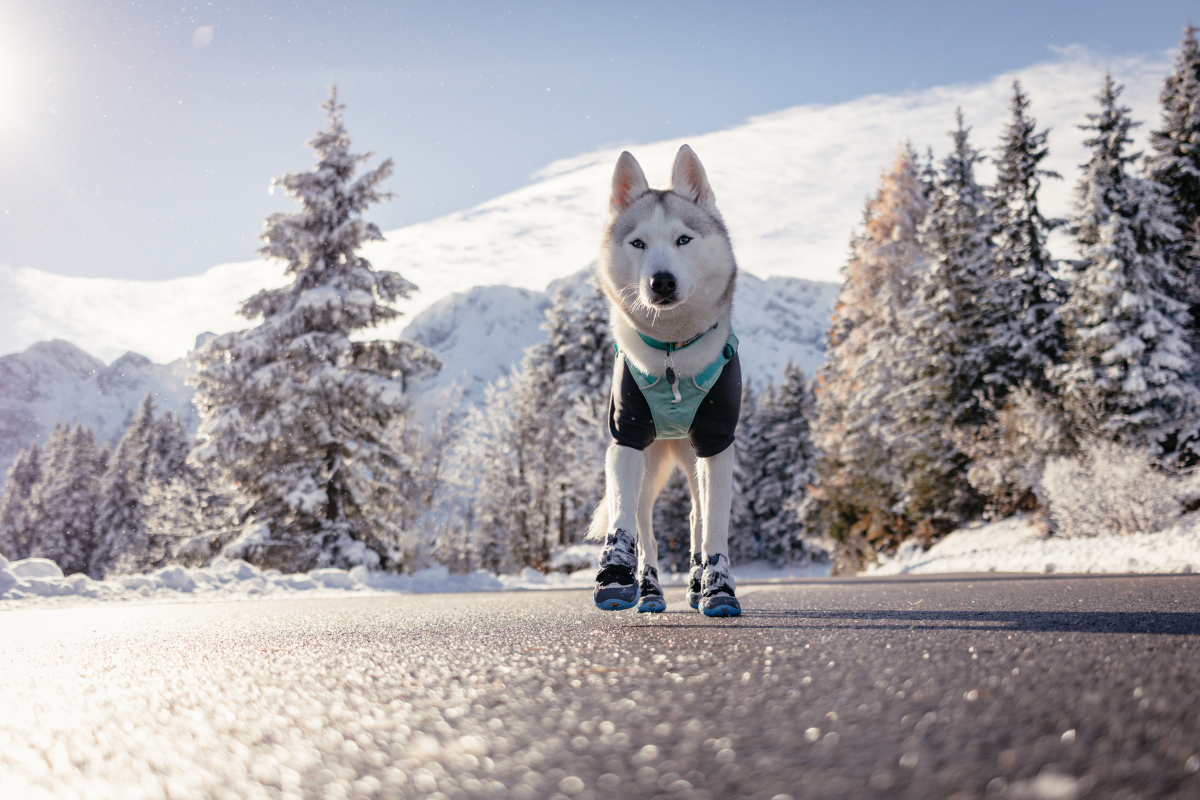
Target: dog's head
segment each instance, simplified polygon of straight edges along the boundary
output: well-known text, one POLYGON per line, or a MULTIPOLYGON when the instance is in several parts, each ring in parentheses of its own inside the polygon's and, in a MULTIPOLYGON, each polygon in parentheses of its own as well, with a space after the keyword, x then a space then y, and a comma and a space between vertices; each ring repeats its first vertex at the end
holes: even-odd
POLYGON ((710 325, 716 309, 729 302, 736 271, 731 245, 703 165, 689 145, 683 145, 676 156, 669 190, 651 190, 639 164, 629 152, 623 152, 617 162, 612 181, 610 213, 601 260, 601 282, 611 299, 640 327, 667 329, 685 326, 692 316, 710 325))

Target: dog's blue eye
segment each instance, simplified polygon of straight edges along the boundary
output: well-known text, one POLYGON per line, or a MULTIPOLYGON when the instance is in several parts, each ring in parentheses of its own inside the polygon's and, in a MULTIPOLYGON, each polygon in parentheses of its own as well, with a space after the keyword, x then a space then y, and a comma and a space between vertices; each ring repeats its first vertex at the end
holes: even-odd
POLYGON ((682 235, 678 238, 676 243, 680 246, 685 245, 691 241, 693 238, 686 235, 682 235))
POLYGON ((645 244, 641 239, 636 239, 631 242, 632 246, 639 249, 645 249, 645 244))

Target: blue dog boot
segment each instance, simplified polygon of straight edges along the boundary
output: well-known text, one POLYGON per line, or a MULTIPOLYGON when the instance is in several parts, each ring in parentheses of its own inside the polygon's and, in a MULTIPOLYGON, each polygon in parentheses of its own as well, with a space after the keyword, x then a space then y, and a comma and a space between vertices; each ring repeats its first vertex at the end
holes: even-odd
POLYGON ((635 537, 620 528, 607 535, 600 557, 594 592, 594 603, 600 610, 623 610, 631 608, 636 605, 640 594, 640 586, 636 575, 637 559, 635 537))
POLYGON ((687 600, 690 606, 694 609, 699 609, 701 600, 702 588, 702 577, 704 570, 704 561, 700 553, 693 553, 691 562, 687 595, 687 600))
POLYGON ((702 612, 705 616, 716 617, 738 616, 741 612, 741 606, 735 596, 734 579, 730 573, 727 555, 717 554, 709 557, 704 569, 702 581, 702 612))
POLYGON ((656 567, 649 565, 642 567, 640 588, 641 598, 637 606, 637 611, 641 613, 658 613, 666 610, 666 602, 659 581, 656 567))

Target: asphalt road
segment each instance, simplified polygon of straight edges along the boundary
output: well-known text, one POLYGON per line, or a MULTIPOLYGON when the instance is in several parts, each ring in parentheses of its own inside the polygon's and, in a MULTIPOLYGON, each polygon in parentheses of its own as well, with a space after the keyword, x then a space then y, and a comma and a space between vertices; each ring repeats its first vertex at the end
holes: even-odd
POLYGON ((584 592, 366 597, 173 605, 118 605, 0 612, 0 797, 173 798, 635 798, 666 797, 725 798, 1200 798, 1200 576, 1142 577, 970 577, 825 580, 741 587, 746 613, 738 620, 709 620, 685 607, 680 589, 668 591, 669 611, 657 616, 596 611, 584 592))

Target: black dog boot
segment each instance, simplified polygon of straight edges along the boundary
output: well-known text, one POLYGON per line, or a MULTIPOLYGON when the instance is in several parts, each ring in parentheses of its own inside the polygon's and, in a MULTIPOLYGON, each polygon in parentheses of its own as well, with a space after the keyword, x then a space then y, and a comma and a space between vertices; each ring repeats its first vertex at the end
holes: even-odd
POLYGON ((694 609, 699 609, 701 600, 702 586, 702 577, 704 570, 704 561, 700 553, 694 553, 692 557, 687 595, 687 600, 690 606, 694 609))
POLYGON ((640 586, 636 574, 638 560, 636 550, 636 538, 622 529, 616 529, 607 536, 601 554, 594 592, 594 603, 600 610, 623 610, 631 608, 636 605, 640 594, 640 586))
POLYGON ((730 573, 727 555, 717 554, 709 557, 704 567, 702 582, 702 614, 711 617, 739 616, 741 612, 740 602, 735 598, 734 579, 730 573))
POLYGON ((642 567, 640 587, 641 597, 637 605, 637 611, 643 613, 647 612, 656 613, 666 611, 666 602, 659 581, 656 567, 649 565, 642 567))

